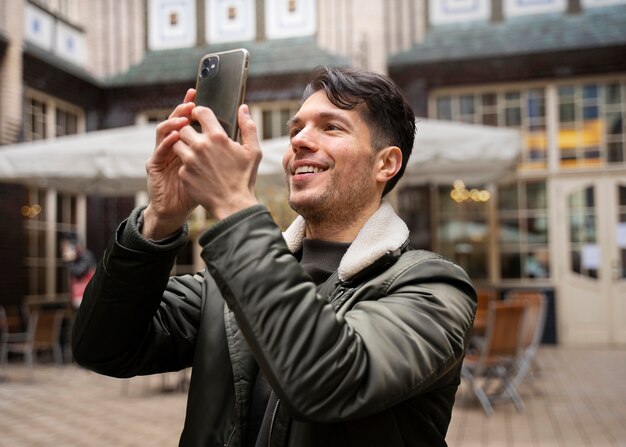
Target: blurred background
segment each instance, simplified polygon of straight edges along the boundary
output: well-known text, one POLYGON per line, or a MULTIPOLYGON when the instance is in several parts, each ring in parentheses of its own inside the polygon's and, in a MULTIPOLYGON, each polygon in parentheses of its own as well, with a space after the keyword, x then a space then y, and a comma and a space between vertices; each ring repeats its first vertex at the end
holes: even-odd
MULTIPOLYGON (((73 232, 99 259, 111 234, 133 207, 146 201, 142 167, 152 148, 154 124, 165 118, 195 83, 197 64, 204 53, 244 47, 252 53, 246 100, 258 125, 268 165, 267 175, 261 176, 258 194, 284 228, 294 216, 285 204, 285 190, 277 170, 275 152, 286 149, 286 121, 295 113, 310 70, 317 65, 349 65, 386 73, 398 84, 419 117, 413 165, 390 199, 410 228, 413 245, 443 254, 465 268, 477 285, 501 298, 516 290, 540 292, 546 301, 540 341, 543 347, 590 347, 622 353, 626 341, 626 0, 0 0, 0 291, 0 305, 25 325, 29 308, 66 308, 70 300, 70 277, 60 249, 62 236, 73 232)), ((196 239, 211 218, 198 211, 191 220, 192 237, 177 261, 174 273, 194 272, 202 268, 196 239)), ((67 348, 66 335, 71 316, 62 322, 62 348, 67 348)))

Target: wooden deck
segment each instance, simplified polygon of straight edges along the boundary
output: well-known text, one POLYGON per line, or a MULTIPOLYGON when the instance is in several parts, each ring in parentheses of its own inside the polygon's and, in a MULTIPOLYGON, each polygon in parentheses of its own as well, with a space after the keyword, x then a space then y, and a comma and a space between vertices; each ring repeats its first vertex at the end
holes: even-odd
POLYGON ((448 444, 453 447, 494 446, 500 447, 543 446, 575 447, 580 446, 604 447, 609 446, 626 446, 626 349, 588 347, 584 348, 542 347, 531 383, 524 383, 519 390, 527 409, 519 414, 510 400, 494 405, 495 413, 490 417, 486 416, 476 401, 472 400, 468 388, 462 386, 447 438, 448 444))

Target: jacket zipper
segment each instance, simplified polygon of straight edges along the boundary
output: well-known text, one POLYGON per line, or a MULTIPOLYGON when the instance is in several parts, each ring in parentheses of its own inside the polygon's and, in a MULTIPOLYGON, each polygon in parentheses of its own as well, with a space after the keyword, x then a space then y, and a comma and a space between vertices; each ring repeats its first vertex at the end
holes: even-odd
POLYGON ((343 304, 352 296, 355 289, 349 288, 351 287, 340 286, 338 290, 330 297, 329 302, 332 304, 337 312, 343 304))
POLYGON ((279 400, 278 398, 274 409, 273 412, 270 424, 270 426, 268 438, 268 447, 272 447, 271 446, 272 433, 275 420, 280 402, 280 398, 279 400))
POLYGON ((333 304, 337 301, 345 294, 348 289, 340 286, 334 294, 329 298, 329 302, 332 304, 333 304))
POLYGON ((225 445, 224 443, 224 447, 228 447, 228 446, 233 438, 236 431, 237 431, 238 427, 236 424, 233 429, 227 439, 225 445))

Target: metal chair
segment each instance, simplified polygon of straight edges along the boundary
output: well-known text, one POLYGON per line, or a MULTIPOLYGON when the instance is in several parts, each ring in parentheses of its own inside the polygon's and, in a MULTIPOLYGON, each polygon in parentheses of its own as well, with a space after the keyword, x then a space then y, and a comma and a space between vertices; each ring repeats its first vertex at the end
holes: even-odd
POLYGON ((526 308, 522 303, 499 301, 494 301, 489 304, 484 342, 473 352, 468 352, 465 357, 461 372, 462 376, 469 384, 473 393, 480 403, 487 415, 491 415, 493 411, 493 402, 502 398, 511 399, 519 412, 523 411, 525 406, 515 386, 509 378, 519 356, 526 308))
POLYGON ((521 345, 521 352, 517 360, 514 373, 511 380, 516 387, 518 387, 531 376, 529 374, 535 361, 536 355, 542 340, 545 324, 547 309, 547 304, 545 294, 539 291, 519 290, 515 290, 507 293, 504 299, 508 302, 517 302, 526 305, 526 317, 524 323, 521 345))

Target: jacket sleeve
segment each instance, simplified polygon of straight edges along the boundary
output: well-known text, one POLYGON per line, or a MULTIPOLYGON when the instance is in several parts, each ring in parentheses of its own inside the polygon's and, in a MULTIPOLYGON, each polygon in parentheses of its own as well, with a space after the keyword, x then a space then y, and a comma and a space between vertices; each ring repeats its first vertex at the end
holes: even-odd
POLYGON ((459 366, 475 310, 475 294, 468 278, 460 268, 437 256, 402 257, 386 281, 373 281, 357 290, 369 301, 361 301, 345 314, 336 313, 329 301, 319 296, 315 286, 286 247, 279 230, 266 211, 259 209, 235 225, 219 224, 200 238, 204 246, 203 256, 225 299, 235 314, 241 329, 266 377, 294 418, 330 422, 366 416, 381 411, 409 398, 436 388, 440 379, 459 366))
POLYGON ((86 290, 73 326, 72 344, 73 354, 79 364, 100 373, 117 377, 130 377, 136 375, 179 370, 191 365, 197 330, 200 317, 202 275, 176 277, 170 278, 170 272, 180 247, 186 243, 187 237, 186 229, 166 244, 154 244, 141 238, 136 227, 137 216, 141 210, 137 208, 119 228, 107 247, 86 290))

